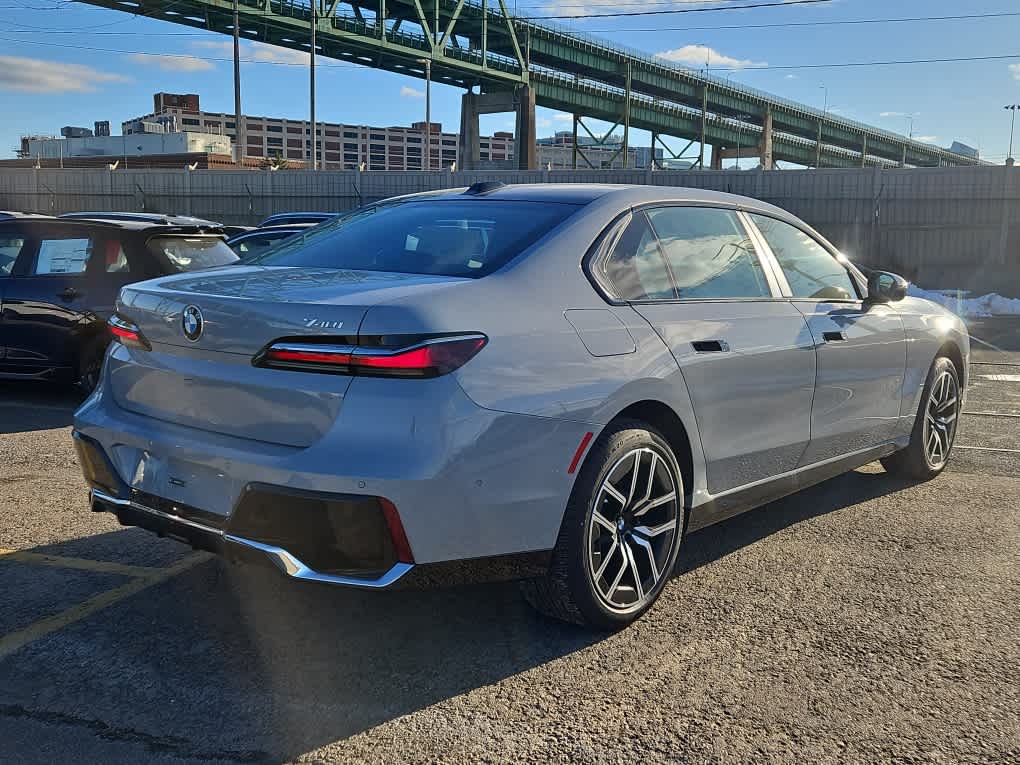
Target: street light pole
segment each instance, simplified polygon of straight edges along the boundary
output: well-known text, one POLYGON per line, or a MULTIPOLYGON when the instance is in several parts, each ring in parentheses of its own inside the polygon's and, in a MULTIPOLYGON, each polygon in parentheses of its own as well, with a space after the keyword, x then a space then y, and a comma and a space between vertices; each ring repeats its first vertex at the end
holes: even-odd
POLYGON ((1004 109, 1012 111, 1009 149, 1007 163, 1013 159, 1013 145, 1016 111, 1020 108, 1020 104, 1011 104, 1005 106, 1004 109))
POLYGON ((244 152, 246 147, 242 125, 240 79, 239 54, 239 17, 238 0, 234 0, 233 5, 233 59, 234 93, 235 131, 235 164, 239 166, 243 165, 244 152))
POLYGON ((827 115, 828 107, 828 90, 827 85, 821 84, 819 88, 824 90, 823 114, 827 115))
POLYGON ((419 59, 419 63, 423 64, 425 68, 426 81, 425 104, 425 127, 424 154, 422 166, 424 170, 431 170, 431 164, 431 71, 431 59, 419 59))
POLYGON ((316 39, 317 15, 317 0, 312 0, 311 5, 310 55, 309 81, 310 89, 310 125, 312 170, 318 170, 318 152, 315 107, 316 90, 315 85, 316 39))

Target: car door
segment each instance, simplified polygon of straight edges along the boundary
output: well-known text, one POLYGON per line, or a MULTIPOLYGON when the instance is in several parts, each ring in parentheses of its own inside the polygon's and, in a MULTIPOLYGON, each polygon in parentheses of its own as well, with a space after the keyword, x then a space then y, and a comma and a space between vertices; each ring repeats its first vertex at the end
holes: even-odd
POLYGON ((75 362, 75 337, 87 310, 88 292, 85 275, 86 267, 93 253, 94 241, 86 229, 79 227, 55 227, 43 230, 35 229, 29 247, 22 249, 5 291, 3 319, 6 349, 5 362, 10 371, 31 372, 70 366, 75 362))
POLYGON ((892 439, 897 429, 906 358, 905 335, 900 315, 890 306, 864 302, 859 284, 837 252, 807 230, 769 215, 749 214, 778 269, 782 291, 805 316, 815 344, 817 361, 815 395, 811 410, 811 441, 800 462, 803 466, 874 447, 892 439))
POLYGON ((13 278, 12 274, 15 263, 28 241, 27 234, 17 226, 1 226, 0 231, 0 369, 6 360, 6 335, 4 317, 4 300, 10 283, 13 278))
POLYGON ((708 489, 714 495, 795 469, 810 437, 810 410, 815 374, 815 357, 804 317, 790 302, 780 298, 773 274, 765 266, 747 232, 741 214, 731 209, 677 205, 652 207, 636 211, 611 258, 616 281, 624 282, 629 269, 644 286, 640 291, 631 290, 633 307, 647 320, 675 356, 692 400, 706 460, 708 489))

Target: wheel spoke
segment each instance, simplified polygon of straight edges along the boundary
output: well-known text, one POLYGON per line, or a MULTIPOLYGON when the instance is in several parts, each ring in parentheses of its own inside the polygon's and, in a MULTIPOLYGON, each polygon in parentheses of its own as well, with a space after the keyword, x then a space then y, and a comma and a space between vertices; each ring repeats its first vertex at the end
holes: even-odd
POLYGON ((602 490, 608 494, 614 499, 621 504, 621 508, 626 506, 627 502, 627 498, 614 487, 607 479, 602 488, 602 490))
POLYGON ((643 526, 635 527, 634 532, 639 534, 643 537, 650 539, 675 529, 677 524, 676 519, 672 519, 654 527, 643 526))
POLYGON ((676 498, 676 492, 674 491, 653 500, 652 500, 639 509, 634 511, 634 515, 635 517, 643 515, 652 509, 672 501, 676 498))
POLYGON ((611 561, 612 557, 619 547, 619 541, 615 538, 610 548, 606 553, 602 563, 599 568, 594 577, 597 583, 600 579, 611 561))
POLYGON ((626 502, 628 505, 633 501, 636 490, 640 469, 642 451, 635 451, 635 456, 631 482, 626 502))
POLYGON ((957 402, 957 396, 952 396, 949 400, 945 401, 940 404, 936 406, 936 411, 940 413, 951 407, 955 409, 955 406, 957 402))
POLYGON ((651 497, 652 492, 654 488, 655 473, 658 460, 658 456, 652 451, 649 472, 649 474, 644 495, 638 504, 642 504, 648 502, 651 497))
POLYGON ((617 529, 615 524, 604 516, 597 510, 593 510, 592 515, 592 520, 597 524, 603 527, 610 532, 614 534, 616 533, 617 529))
POLYGON ((643 548, 646 552, 648 557, 653 579, 652 578, 653 584, 657 582, 660 576, 653 549, 651 543, 646 539, 636 535, 633 539, 635 543, 643 548))
POLYGON ((628 544, 624 543, 623 548, 630 569, 631 569, 634 582, 634 587, 637 599, 639 601, 644 599, 644 593, 642 581, 632 549, 628 544))
POLYGON ((621 567, 615 577, 606 594, 606 598, 611 601, 629 565, 629 559, 626 553, 626 546, 623 546, 621 551, 623 560, 621 567))

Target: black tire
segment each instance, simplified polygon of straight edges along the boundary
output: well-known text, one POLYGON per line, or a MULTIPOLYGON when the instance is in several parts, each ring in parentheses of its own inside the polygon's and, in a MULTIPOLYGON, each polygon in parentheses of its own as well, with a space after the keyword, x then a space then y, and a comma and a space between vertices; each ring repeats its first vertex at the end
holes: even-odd
POLYGON ((85 342, 79 355, 78 374, 76 383, 80 390, 87 395, 92 393, 98 384, 105 354, 109 342, 108 338, 98 336, 85 342))
POLYGON ((677 460, 666 439, 644 422, 627 420, 609 425, 593 446, 578 475, 566 509, 548 573, 544 577, 521 582, 523 597, 538 611, 556 619, 598 629, 615 630, 629 625, 651 607, 672 575, 686 523, 683 480, 677 460), (631 485, 632 504, 617 502, 602 486, 619 474, 631 485), (599 513, 600 524, 593 517, 596 501, 601 499, 600 509, 607 514, 619 505, 613 532, 604 523, 606 516, 599 513), (633 603, 615 605, 610 602, 616 592, 621 600, 633 596, 633 603), (631 469, 637 477, 631 482, 627 477, 625 460, 631 460, 631 469), (595 571, 596 561, 604 561, 599 570, 607 572, 600 578, 595 571), (676 500, 662 502, 670 493, 670 480, 676 500), (672 516, 674 525, 672 532, 661 530, 670 526, 672 516), (611 590, 608 596, 595 583, 611 590), (624 586, 621 574, 632 584, 624 586))
MULTIPOLYGON (((937 476, 945 469, 954 443, 961 404, 959 375, 954 363, 948 357, 940 356, 935 359, 930 370, 922 393, 909 444, 906 448, 881 459, 881 463, 887 472, 896 476, 917 481, 927 481, 937 476), (952 404, 933 412, 933 391, 937 384, 952 385, 952 404), (941 456, 934 454, 929 446, 933 437, 939 441, 941 456), (952 381, 943 383, 947 375, 952 381)), ((940 388, 934 392, 939 394, 940 388)))

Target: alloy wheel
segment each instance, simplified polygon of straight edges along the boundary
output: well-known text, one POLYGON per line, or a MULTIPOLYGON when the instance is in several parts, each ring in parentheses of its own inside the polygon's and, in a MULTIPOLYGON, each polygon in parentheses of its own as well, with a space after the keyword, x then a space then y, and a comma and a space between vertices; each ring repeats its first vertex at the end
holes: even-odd
POLYGON ((925 455, 930 466, 936 470, 946 462, 955 437, 959 407, 958 384, 954 375, 949 370, 943 370, 933 381, 926 406, 923 433, 925 455))
POLYGON ((665 455, 650 447, 640 447, 627 452, 610 469, 595 494, 587 529, 589 574, 600 599, 607 608, 623 613, 640 608, 654 595, 660 582, 670 573, 667 569, 678 534, 682 531, 682 492, 670 462, 665 455))

